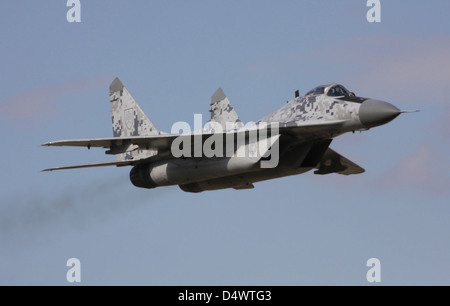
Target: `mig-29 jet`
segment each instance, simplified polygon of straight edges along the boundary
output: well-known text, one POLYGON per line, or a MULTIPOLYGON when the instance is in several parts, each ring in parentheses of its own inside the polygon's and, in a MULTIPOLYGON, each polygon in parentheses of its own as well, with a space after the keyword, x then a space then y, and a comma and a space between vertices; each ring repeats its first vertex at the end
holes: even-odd
POLYGON ((296 90, 295 98, 287 102, 283 107, 254 123, 244 126, 228 99, 220 88, 212 95, 209 125, 199 131, 176 133, 166 133, 158 130, 144 113, 119 79, 117 77, 110 86, 110 97, 112 118, 113 138, 82 139, 54 141, 43 144, 43 146, 60 146, 99 147, 107 149, 106 154, 116 155, 116 161, 45 169, 45 171, 105 166, 133 166, 129 177, 134 186, 150 189, 161 186, 177 185, 186 192, 198 192, 228 188, 241 189, 254 189, 253 183, 286 176, 300 174, 315 169, 314 173, 322 175, 332 173, 347 175, 363 173, 364 169, 329 148, 333 138, 348 132, 362 131, 388 123, 402 113, 410 111, 401 111, 391 104, 380 100, 358 97, 343 86, 335 83, 319 86, 301 96, 296 90))

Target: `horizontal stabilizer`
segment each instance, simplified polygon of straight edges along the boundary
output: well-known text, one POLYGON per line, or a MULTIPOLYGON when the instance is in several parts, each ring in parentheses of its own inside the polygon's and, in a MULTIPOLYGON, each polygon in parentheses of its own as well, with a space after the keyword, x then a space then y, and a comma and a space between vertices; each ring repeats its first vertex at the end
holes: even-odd
POLYGON ((95 163, 91 164, 87 164, 70 166, 58 167, 46 169, 45 169, 40 172, 45 172, 59 170, 75 169, 82 168, 96 167, 109 166, 124 166, 131 165, 137 161, 115 161, 113 162, 95 163))

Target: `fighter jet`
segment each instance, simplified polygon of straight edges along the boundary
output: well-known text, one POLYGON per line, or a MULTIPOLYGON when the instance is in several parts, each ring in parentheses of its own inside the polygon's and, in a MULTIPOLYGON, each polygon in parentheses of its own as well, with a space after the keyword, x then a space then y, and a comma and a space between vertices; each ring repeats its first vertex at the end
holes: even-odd
POLYGON ((211 117, 209 123, 201 130, 166 133, 158 130, 145 114, 117 77, 110 86, 110 99, 111 105, 113 137, 105 138, 66 140, 47 142, 41 146, 61 146, 96 147, 108 149, 105 153, 115 155, 117 160, 110 162, 51 168, 42 171, 108 166, 133 166, 130 173, 130 180, 134 186, 151 189, 162 186, 178 185, 183 191, 195 193, 210 190, 233 188, 238 190, 254 188, 254 183, 271 179, 304 173, 314 169, 314 173, 320 175, 334 173, 347 175, 364 173, 364 169, 328 147, 334 138, 347 132, 364 131, 390 122, 402 113, 409 112, 400 110, 388 102, 357 96, 341 85, 335 83, 318 86, 302 96, 296 90, 295 97, 279 109, 256 122, 244 125, 221 88, 214 93, 211 99, 210 109, 211 117))

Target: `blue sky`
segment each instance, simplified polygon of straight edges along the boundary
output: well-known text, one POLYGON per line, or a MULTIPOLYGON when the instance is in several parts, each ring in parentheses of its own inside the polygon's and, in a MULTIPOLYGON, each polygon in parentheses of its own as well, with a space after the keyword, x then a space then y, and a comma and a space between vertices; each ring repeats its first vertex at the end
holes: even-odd
POLYGON ((381 1, 381 23, 367 23, 366 0, 324 1, 81 1, 81 23, 68 23, 66 1, 10 1, 0 4, 0 71, 0 126, 3 132, 3 154, 0 178, 0 285, 66 285, 67 259, 75 257, 81 260, 82 285, 165 285, 366 285, 367 259, 375 257, 381 260, 382 285, 450 284, 449 185, 450 179, 449 146, 450 24, 447 17, 450 7, 449 1, 381 1), (321 83, 339 82, 359 95, 388 101, 401 109, 421 109, 420 113, 403 115, 387 125, 362 133, 345 135, 334 140, 331 147, 367 170, 364 174, 355 176, 316 176, 311 173, 254 184, 255 190, 226 190, 193 194, 184 193, 177 186, 144 191, 132 186, 128 179, 129 168, 103 168, 41 173, 42 169, 55 166, 111 161, 100 149, 48 148, 38 146, 50 140, 112 136, 108 87, 117 75, 158 128, 169 131, 176 120, 193 123, 194 113, 201 113, 207 123, 210 96, 221 86, 243 121, 253 121, 282 106, 298 89, 303 93, 321 83))

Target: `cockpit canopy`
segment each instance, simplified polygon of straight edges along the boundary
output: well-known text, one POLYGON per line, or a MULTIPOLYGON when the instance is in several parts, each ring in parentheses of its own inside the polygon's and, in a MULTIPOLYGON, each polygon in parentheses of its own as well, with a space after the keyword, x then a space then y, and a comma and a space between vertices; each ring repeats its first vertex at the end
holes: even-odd
POLYGON ((333 83, 332 84, 320 85, 306 93, 305 97, 308 96, 312 96, 326 94, 324 95, 336 97, 337 96, 347 96, 351 94, 345 87, 339 84, 333 83))

